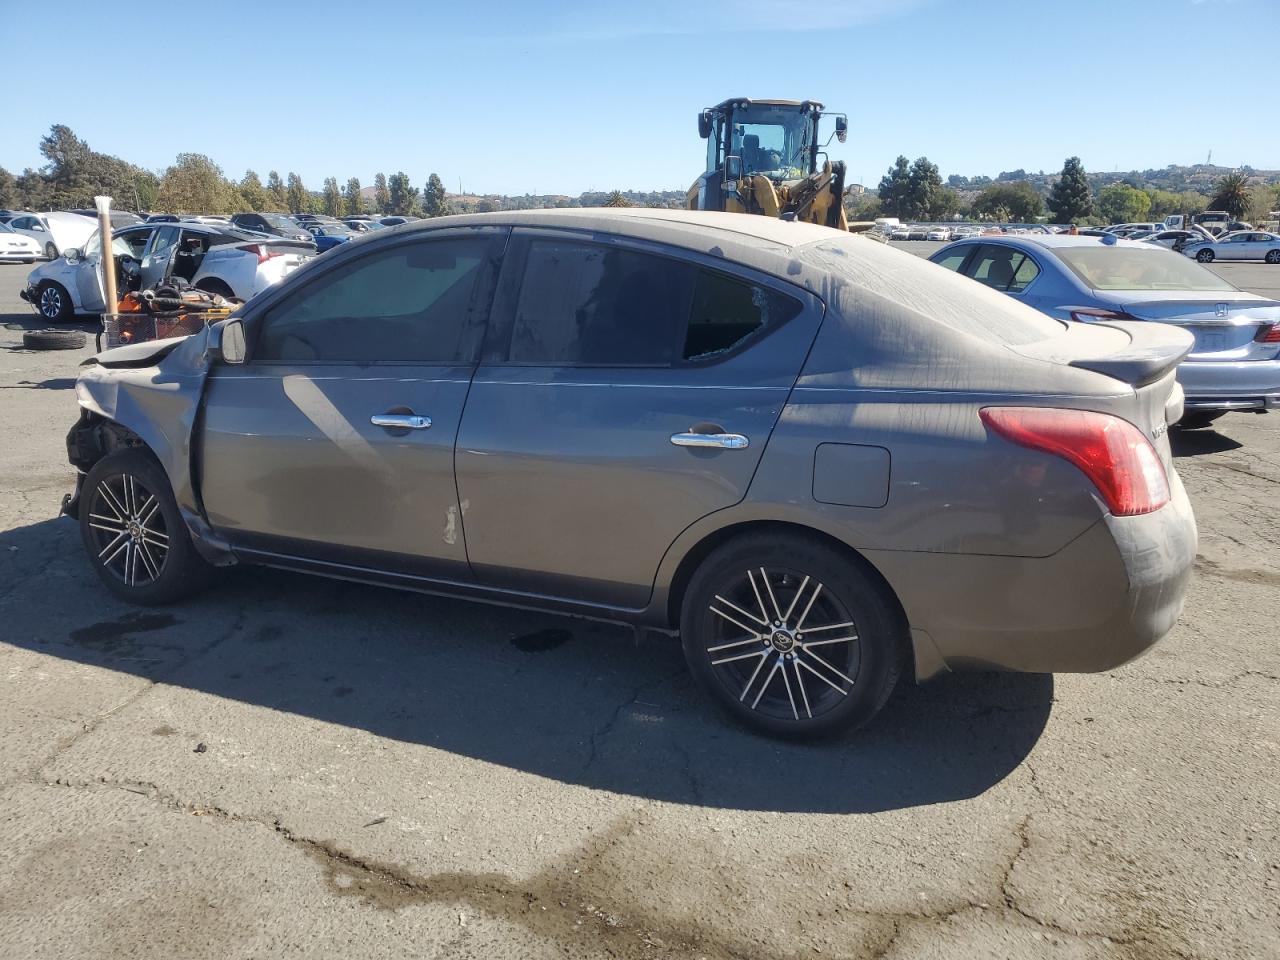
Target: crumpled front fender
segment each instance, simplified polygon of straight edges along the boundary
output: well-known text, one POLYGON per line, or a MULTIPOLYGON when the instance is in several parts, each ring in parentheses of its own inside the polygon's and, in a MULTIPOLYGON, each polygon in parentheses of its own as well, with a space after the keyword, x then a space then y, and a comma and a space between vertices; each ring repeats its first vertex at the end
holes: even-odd
POLYGON ((209 349, 209 327, 186 338, 150 366, 105 366, 95 358, 87 360, 76 382, 76 397, 81 408, 122 426, 137 436, 155 455, 169 479, 178 506, 200 552, 208 561, 220 565, 235 562, 228 545, 210 531, 196 495, 192 467, 192 438, 211 361, 209 349))

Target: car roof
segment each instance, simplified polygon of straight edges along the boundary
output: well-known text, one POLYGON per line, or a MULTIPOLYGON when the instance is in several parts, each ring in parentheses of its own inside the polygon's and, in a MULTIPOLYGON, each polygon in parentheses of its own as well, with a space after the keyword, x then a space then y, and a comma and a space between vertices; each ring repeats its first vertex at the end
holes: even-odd
POLYGON ((988 242, 995 241, 1016 246, 1040 247, 1052 250, 1060 248, 1110 246, 1147 250, 1153 249, 1151 245, 1142 242, 1116 238, 1115 243, 1105 243, 1102 237, 1080 234, 1020 234, 1014 235, 1002 234, 978 237, 959 241, 955 243, 970 245, 977 242, 988 242))

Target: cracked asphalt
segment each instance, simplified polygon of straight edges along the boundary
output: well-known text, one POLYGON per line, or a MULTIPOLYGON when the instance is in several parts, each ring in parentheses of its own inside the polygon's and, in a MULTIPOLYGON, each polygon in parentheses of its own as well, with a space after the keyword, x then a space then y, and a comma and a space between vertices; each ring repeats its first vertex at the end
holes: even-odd
MULTIPOLYGON (((695 693, 674 643, 608 627, 263 570, 233 570, 210 594, 168 609, 131 610, 101 589, 82 556, 75 525, 54 515, 72 480, 62 441, 75 415, 75 366, 90 350, 38 353, 21 349, 21 329, 40 326, 15 295, 28 268, 0 268, 0 754, 0 958, 307 956, 465 958, 979 958, 1280 958, 1280 660, 1275 622, 1280 583, 1280 416, 1236 416, 1174 439, 1179 469, 1197 510, 1201 539, 1197 574, 1179 627, 1147 657, 1111 673, 1088 676, 951 676, 922 687, 903 685, 873 728, 838 743, 804 747, 758 739, 725 723, 695 693)), ((1224 265, 1238 283, 1274 294, 1280 268, 1224 265)))

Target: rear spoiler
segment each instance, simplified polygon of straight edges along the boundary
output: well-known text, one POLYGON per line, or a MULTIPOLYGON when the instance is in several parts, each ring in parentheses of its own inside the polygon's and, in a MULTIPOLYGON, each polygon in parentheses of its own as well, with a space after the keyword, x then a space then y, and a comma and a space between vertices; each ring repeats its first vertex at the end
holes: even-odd
POLYGON ((1181 360, 1191 352, 1195 341, 1191 333, 1183 329, 1167 324, 1138 321, 1101 321, 1088 326, 1113 328, 1129 336, 1128 346, 1109 354, 1093 357, 1088 356, 1069 359, 1069 365, 1099 373, 1134 386, 1144 386, 1160 379, 1176 367, 1181 360))

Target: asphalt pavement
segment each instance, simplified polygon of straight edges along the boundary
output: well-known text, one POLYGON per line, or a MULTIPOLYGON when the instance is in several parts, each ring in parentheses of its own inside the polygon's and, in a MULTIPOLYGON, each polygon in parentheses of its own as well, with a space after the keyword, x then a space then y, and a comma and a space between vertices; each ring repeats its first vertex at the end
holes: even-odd
MULTIPOLYGON (((1232 415, 1209 429, 1175 435, 1176 462, 1197 510, 1201 550, 1184 617, 1169 638, 1136 663, 1102 675, 953 675, 924 686, 902 685, 872 729, 833 743, 799 747, 754 737, 723 721, 692 688, 676 644, 615 628, 258 569, 233 569, 209 594, 167 609, 133 609, 111 598, 89 570, 73 522, 55 516, 73 481, 63 439, 74 418, 76 365, 92 351, 34 352, 21 348, 22 330, 44 326, 15 295, 29 267, 0 266, 0 884, 0 958, 135 957, 728 958, 1255 958, 1280 956, 1280 655, 1275 624, 1280 582, 1280 415, 1232 415)), ((1280 267, 1222 265, 1225 276, 1265 293, 1280 293, 1280 267)))

